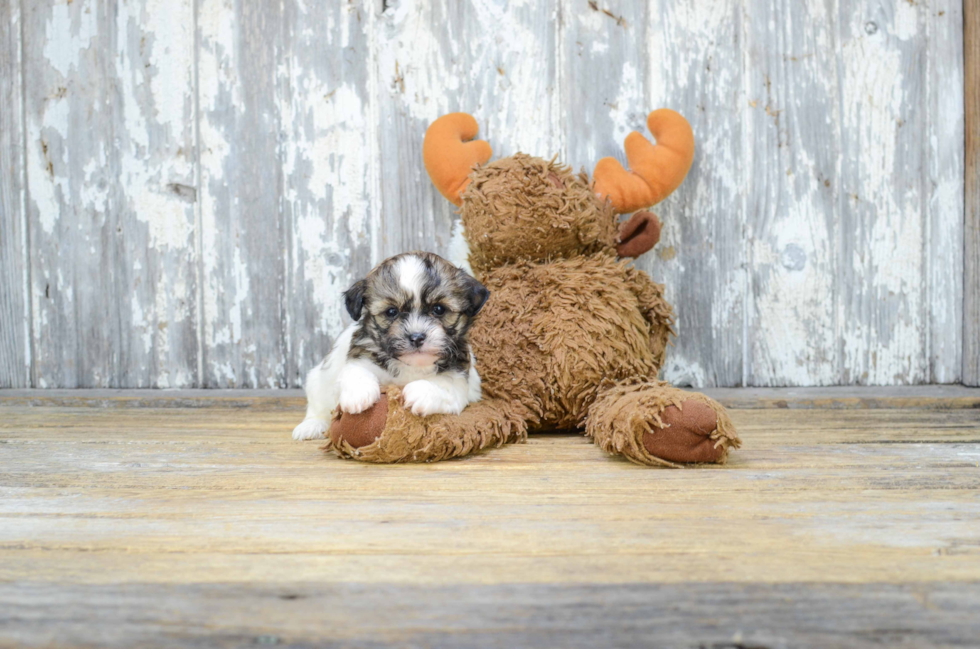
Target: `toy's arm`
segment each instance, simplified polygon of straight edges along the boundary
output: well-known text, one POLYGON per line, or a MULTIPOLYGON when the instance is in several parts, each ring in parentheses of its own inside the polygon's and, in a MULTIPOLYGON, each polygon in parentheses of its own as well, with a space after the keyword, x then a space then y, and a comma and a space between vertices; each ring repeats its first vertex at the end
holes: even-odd
POLYGON ((664 298, 664 285, 655 283, 646 273, 628 266, 625 270, 627 280, 630 284, 632 290, 637 297, 641 311, 650 325, 650 347, 658 366, 662 365, 666 349, 670 336, 674 334, 673 327, 673 311, 671 306, 664 298))
POLYGON ((617 254, 621 257, 636 258, 652 249, 659 241, 661 230, 661 225, 655 214, 647 211, 641 211, 634 214, 626 221, 620 224, 617 240, 617 254))

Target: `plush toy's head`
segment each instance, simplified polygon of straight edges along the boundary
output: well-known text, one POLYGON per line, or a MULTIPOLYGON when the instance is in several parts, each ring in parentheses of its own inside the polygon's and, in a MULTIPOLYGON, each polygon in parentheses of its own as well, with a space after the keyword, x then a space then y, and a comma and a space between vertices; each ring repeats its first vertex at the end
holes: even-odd
POLYGON ((572 175, 567 167, 525 154, 517 154, 480 167, 470 175, 471 181, 461 195, 460 213, 470 247, 470 263, 475 268, 490 268, 522 260, 540 261, 614 249, 616 242, 616 217, 609 205, 596 200, 586 180, 572 175))
POLYGON ((591 186, 586 174, 575 175, 558 163, 519 153, 487 164, 493 152, 485 141, 473 140, 479 130, 475 120, 465 113, 454 113, 435 120, 426 133, 423 150, 425 165, 437 189, 459 207, 470 250, 470 263, 476 272, 520 260, 541 261, 604 251, 624 257, 636 257, 654 246, 659 237, 660 225, 653 213, 639 212, 620 225, 617 215, 652 206, 670 194, 683 180, 692 163, 694 147, 693 135, 687 121, 674 111, 663 109, 649 113, 648 126, 658 142, 654 146, 636 131, 626 138, 626 152, 632 171, 628 172, 613 158, 604 158, 597 164, 591 186))

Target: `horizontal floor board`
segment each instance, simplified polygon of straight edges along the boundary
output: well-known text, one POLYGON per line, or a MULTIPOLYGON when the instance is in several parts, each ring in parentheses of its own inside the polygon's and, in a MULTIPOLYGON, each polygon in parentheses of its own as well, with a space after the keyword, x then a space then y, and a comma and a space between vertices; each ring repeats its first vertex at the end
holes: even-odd
POLYGON ((346 646, 479 647, 553 646, 570 647, 634 647, 638 646, 730 648, 851 647, 963 647, 968 639, 980 636, 980 584, 934 582, 928 585, 787 583, 778 585, 725 583, 586 585, 515 584, 459 587, 369 583, 315 584, 284 580, 261 584, 220 583, 197 585, 118 584, 56 586, 43 582, 0 583, 0 639, 31 646, 85 643, 106 646, 220 647, 249 645, 323 646, 326 641, 346 646))

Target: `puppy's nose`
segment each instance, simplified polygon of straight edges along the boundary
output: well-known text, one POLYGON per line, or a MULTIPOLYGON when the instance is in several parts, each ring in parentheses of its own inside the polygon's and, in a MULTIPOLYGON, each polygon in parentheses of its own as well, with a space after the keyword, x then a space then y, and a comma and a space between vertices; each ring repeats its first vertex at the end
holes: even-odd
POLYGON ((413 345, 417 348, 421 347, 426 337, 425 333, 413 333, 409 335, 409 339, 413 345))

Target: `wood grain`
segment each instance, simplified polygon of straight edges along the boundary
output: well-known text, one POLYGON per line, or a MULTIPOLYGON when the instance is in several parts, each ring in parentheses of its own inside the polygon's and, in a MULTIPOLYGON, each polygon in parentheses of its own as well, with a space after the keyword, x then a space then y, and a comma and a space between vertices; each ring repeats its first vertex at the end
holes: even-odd
POLYGON ((965 64, 965 204, 963 314, 962 378, 965 385, 980 386, 980 4, 975 0, 964 0, 963 32, 965 64))
MULTIPOLYGON (((375 20, 373 4, 366 2, 340 3, 288 3, 283 4, 283 50, 279 57, 283 180, 281 219, 287 241, 286 284, 282 299, 285 334, 285 385, 300 385, 306 373, 328 353, 332 342, 349 320, 339 295, 372 268, 383 231, 378 218, 380 202, 375 186, 376 136, 371 44, 375 20)), ((261 308, 256 317, 265 317, 261 308)))
POLYGON ((195 185, 192 0, 161 4, 148 0, 112 5, 91 0, 68 3, 50 1, 25 3, 24 33, 46 36, 24 41, 26 156, 33 306, 33 384, 38 387, 164 387, 194 384, 197 349, 195 251, 193 246, 195 185))
POLYGON ((565 647, 574 648, 655 646, 676 647, 963 647, 980 633, 975 612, 980 603, 977 584, 935 583, 927 585, 747 584, 742 583, 582 585, 521 584, 449 586, 373 584, 310 584, 285 581, 259 585, 232 583, 187 586, 131 585, 58 585, 28 583, 0 586, 0 638, 26 645, 51 643, 63 646, 98 638, 97 646, 234 647, 245 645, 309 646, 496 647, 565 647), (101 621, 97 633, 89 620, 101 621))
MULTIPOLYGON (((839 178, 840 81, 837 77, 837 60, 846 56, 833 30, 838 19, 834 2, 772 2, 756 3, 747 19, 747 138, 756 147, 743 182, 750 188, 746 210, 749 281, 746 326, 747 385, 821 385, 856 382, 852 376, 841 374, 852 369, 839 363, 838 341, 851 327, 840 327, 840 314, 835 304, 837 291, 847 290, 846 283, 834 279, 838 260, 839 178)), ((839 10, 845 20, 850 11, 843 4, 839 10)), ((869 278, 856 278, 861 287, 869 278)))
POLYGON ((19 2, 0 2, 0 278, 0 388, 22 388, 30 385, 31 356, 30 343, 29 254, 24 204, 25 192, 23 137, 23 119, 21 48, 22 19, 19 2))
POLYGON ((652 108, 670 107, 684 114, 692 124, 697 144, 693 171, 679 190, 656 209, 664 227, 658 248, 635 263, 667 286, 667 298, 674 304, 678 331, 686 332, 675 340, 662 374, 677 385, 739 385, 743 382, 744 210, 731 208, 739 202, 742 141, 739 123, 742 78, 738 63, 737 3, 724 2, 693 11, 672 2, 636 3, 584 3, 562 2, 561 63, 566 162, 591 171, 601 157, 612 156, 626 164, 622 141, 634 129, 649 138, 645 118, 652 108))
POLYGON ((579 435, 535 435, 527 443, 433 465, 373 466, 325 456, 315 444, 290 442, 288 434, 301 412, 229 409, 111 409, 3 407, 0 429, 0 643, 117 646, 335 642, 441 646, 554 644, 633 645, 663 633, 685 647, 703 642, 769 646, 967 645, 975 638, 980 546, 975 529, 980 483, 980 418, 975 410, 734 410, 731 415, 746 444, 725 467, 678 470, 642 468, 604 454, 579 435))
MULTIPOLYGON (((929 286, 927 216, 923 208, 932 192, 928 184, 930 152, 922 133, 929 131, 927 102, 926 25, 947 19, 930 6, 896 3, 890 7, 859 1, 844 6, 838 37, 845 54, 841 62, 842 87, 841 142, 842 149, 840 303, 842 323, 874 322, 876 327, 854 328, 844 324, 840 363, 850 383, 929 382, 928 345, 933 292, 956 294, 956 285, 929 286)), ((959 266, 956 250, 946 251, 946 268, 959 266)), ((944 85, 958 87, 958 76, 948 69, 944 85)), ((958 300, 946 298, 945 311, 958 300)), ((954 105, 942 104, 943 110, 956 110, 954 105)))
POLYGON ((408 250, 425 249, 447 256, 455 208, 434 189, 421 163, 422 140, 428 124, 442 114, 455 111, 471 112, 480 124, 480 137, 490 142, 496 158, 520 151, 546 156, 556 152, 560 113, 556 106, 555 8, 547 3, 530 3, 516 8, 501 0, 472 2, 387 2, 378 19, 376 40, 378 120, 382 127, 379 132, 379 160, 383 242, 379 250, 379 259, 408 250))
POLYGON ((963 142, 965 137, 963 116, 957 106, 962 100, 960 79, 964 78, 963 43, 963 1, 949 0, 929 5, 924 18, 926 43, 924 55, 926 128, 928 133, 926 150, 923 211, 925 244, 923 253, 926 276, 928 333, 927 345, 928 381, 940 383, 958 382, 962 375, 962 358, 969 334, 965 334, 963 308, 965 296, 963 278, 958 271, 965 261, 961 244, 964 234, 963 216, 964 210, 964 150, 957 146, 945 146, 942 142, 963 142))
MULTIPOLYGON (((662 1, 651 4, 644 38, 647 86, 640 102, 619 108, 643 113, 642 106, 674 108, 688 117, 696 136, 696 156, 692 171, 679 189, 656 209, 666 226, 659 246, 635 264, 667 287, 667 299, 675 306, 678 334, 664 364, 663 377, 679 385, 712 386, 743 386, 747 381, 745 360, 747 287, 746 281, 748 222, 745 200, 747 144, 744 88, 748 71, 742 65, 745 5, 731 0, 699 5, 695 11, 680 3, 662 1)), ((621 146, 623 138, 621 131, 614 140, 621 146)))
POLYGON ((3 3, 3 157, 0 313, 0 385, 40 387, 296 387, 346 323, 341 290, 385 256, 416 248, 447 254, 454 209, 432 189, 421 163, 421 139, 430 120, 450 110, 471 111, 499 157, 521 150, 590 170, 604 154, 623 159, 622 140, 657 105, 682 110, 694 127, 698 145, 691 177, 660 208, 664 241, 636 264, 664 283, 676 309, 679 335, 663 369, 665 379, 696 386, 980 383, 980 241, 975 157, 972 113, 964 130, 964 66, 963 29, 972 29, 973 2, 807 2, 709 3, 552 0, 548 2, 371 0, 336 3, 283 2, 48 0, 3 3))
POLYGON ((376 116, 381 127, 378 132, 378 188, 381 201, 380 246, 375 249, 375 262, 400 252, 422 249, 446 256, 454 209, 432 186, 422 164, 422 141, 427 125, 441 114, 464 109, 481 117, 477 107, 455 102, 468 70, 455 60, 464 46, 459 39, 461 24, 461 4, 448 2, 415 3, 406 1, 386 3, 377 18, 374 42, 376 73, 373 90, 377 103, 376 116))
POLYGON ((278 3, 228 3, 223 0, 198 0, 197 16, 200 173, 200 259, 202 280, 203 368, 202 386, 226 388, 247 387, 284 387, 287 374, 285 316, 286 238, 285 225, 280 215, 284 173, 280 140, 282 97, 280 67, 283 44, 283 17, 278 3))

